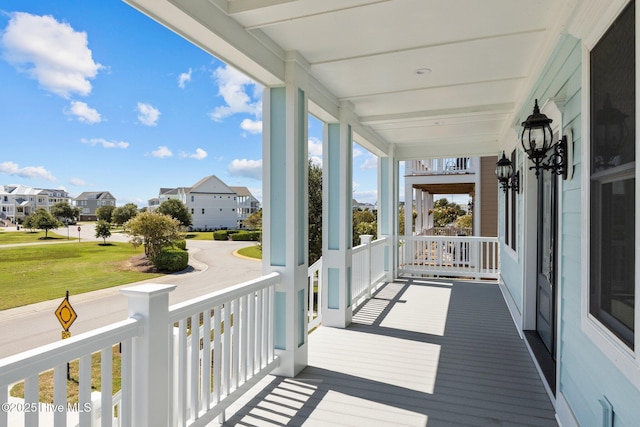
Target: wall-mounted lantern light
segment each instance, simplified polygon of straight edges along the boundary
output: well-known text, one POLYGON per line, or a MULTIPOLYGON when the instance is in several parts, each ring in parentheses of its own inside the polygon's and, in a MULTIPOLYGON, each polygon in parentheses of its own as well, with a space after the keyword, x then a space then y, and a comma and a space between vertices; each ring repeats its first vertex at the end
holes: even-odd
POLYGON ((548 170, 567 179, 567 137, 563 135, 557 143, 553 144, 553 133, 550 125, 552 121, 546 115, 541 113, 536 98, 533 113, 522 124, 523 130, 521 138, 522 147, 527 155, 534 165, 529 167, 529 169, 535 169, 536 177, 540 176, 540 170, 548 170), (547 157, 547 153, 553 148, 553 153, 547 157))
POLYGON ((496 164, 496 171, 495 169, 496 176, 505 194, 509 188, 516 192, 519 192, 519 173, 517 170, 514 174, 514 169, 512 163, 505 155, 503 150, 502 156, 496 164))

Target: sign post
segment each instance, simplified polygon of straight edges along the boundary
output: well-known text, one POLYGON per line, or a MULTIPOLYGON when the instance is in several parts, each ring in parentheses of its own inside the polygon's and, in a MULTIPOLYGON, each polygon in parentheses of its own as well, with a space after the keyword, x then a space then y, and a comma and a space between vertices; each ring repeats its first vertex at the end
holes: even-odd
MULTIPOLYGON (((65 298, 58 307, 55 312, 57 318, 63 328, 62 335, 61 333, 62 339, 66 339, 71 337, 71 333, 69 330, 70 326, 73 324, 77 317, 76 313, 69 301, 69 293, 67 289, 65 298)), ((70 367, 68 362, 67 365, 67 380, 70 380, 70 367)))
POLYGON ((79 225, 77 228, 79 239, 78 239, 80 243, 80 234, 81 228, 79 225))

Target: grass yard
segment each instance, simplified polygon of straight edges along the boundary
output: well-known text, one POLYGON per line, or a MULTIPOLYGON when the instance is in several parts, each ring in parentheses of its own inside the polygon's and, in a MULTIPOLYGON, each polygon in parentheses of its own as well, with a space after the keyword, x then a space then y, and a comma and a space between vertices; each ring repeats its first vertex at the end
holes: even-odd
POLYGON ((195 232, 188 232, 184 233, 184 238, 187 240, 213 240, 213 233, 212 231, 204 232, 197 232, 193 231, 195 232))
POLYGON ((257 245, 253 245, 248 247, 237 250, 238 254, 248 257, 258 259, 262 259, 262 252, 257 245))
POLYGON ((163 274, 138 272, 132 263, 133 258, 143 254, 143 247, 134 249, 131 244, 114 242, 106 245, 95 242, 89 242, 11 247, 0 247, 0 273, 3 295, 0 301, 0 310, 58 298, 63 298, 66 290, 72 295, 134 282, 160 276, 163 274))
MULTIPOLYGON (((46 241, 67 240, 67 236, 63 236, 49 231, 48 236, 45 240, 45 231, 21 231, 1 232, 0 230, 0 245, 11 244, 30 243, 34 243, 46 241)), ((71 234, 70 240, 78 240, 73 238, 73 232, 71 234)))

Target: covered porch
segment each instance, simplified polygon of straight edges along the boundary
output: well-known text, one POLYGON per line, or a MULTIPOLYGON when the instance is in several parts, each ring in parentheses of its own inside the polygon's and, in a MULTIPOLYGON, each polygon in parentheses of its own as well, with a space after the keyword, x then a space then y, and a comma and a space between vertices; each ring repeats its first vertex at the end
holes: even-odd
POLYGON ((378 426, 505 425, 556 426, 554 409, 524 343, 520 338, 496 284, 454 280, 435 280, 406 277, 381 286, 371 299, 354 312, 352 325, 344 329, 321 327, 309 335, 309 365, 294 378, 268 376, 228 410, 225 425, 264 426, 289 425, 339 426, 343 425, 378 426))

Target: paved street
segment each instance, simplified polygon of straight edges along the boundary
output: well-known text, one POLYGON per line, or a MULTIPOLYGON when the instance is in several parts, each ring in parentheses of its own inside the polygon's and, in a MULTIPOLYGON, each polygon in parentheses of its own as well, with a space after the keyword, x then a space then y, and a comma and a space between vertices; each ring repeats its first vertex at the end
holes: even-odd
MULTIPOLYGON (((224 242, 212 241, 188 241, 187 248, 190 254, 190 267, 186 272, 169 275, 145 281, 145 283, 154 283, 177 284, 176 290, 170 294, 170 304, 174 304, 261 276, 261 262, 241 258, 233 255, 233 251, 247 246, 248 242, 224 242)), ((1 311, 0 312, 0 358, 59 340, 61 335, 61 327, 54 315, 55 310, 63 299, 59 299, 1 311)), ((70 301, 78 316, 70 331, 75 335, 125 319, 127 315, 127 299, 119 293, 119 289, 135 285, 130 284, 122 286, 71 296, 70 301)), ((86 232, 86 238, 81 235, 81 239, 95 240, 88 227, 82 226, 81 232, 86 232)), ((112 240, 121 239, 127 241, 126 235, 115 236, 112 240)), ((76 233, 76 239, 78 231, 74 227, 70 230, 76 233)))

